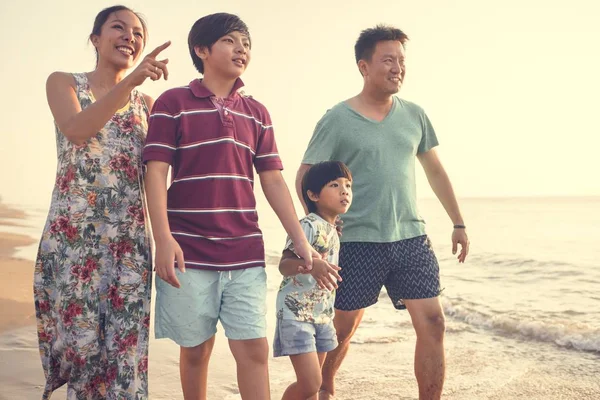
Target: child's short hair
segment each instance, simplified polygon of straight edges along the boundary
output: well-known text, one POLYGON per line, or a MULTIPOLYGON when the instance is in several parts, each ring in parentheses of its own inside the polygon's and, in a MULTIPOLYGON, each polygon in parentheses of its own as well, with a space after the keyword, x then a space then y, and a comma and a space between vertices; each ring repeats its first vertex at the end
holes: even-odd
POLYGON ((193 24, 188 36, 188 45, 190 54, 194 65, 198 71, 202 74, 204 73, 204 67, 203 62, 197 55, 194 48, 198 46, 207 47, 209 51, 214 43, 220 38, 232 32, 238 31, 250 37, 249 31, 247 25, 236 15, 225 13, 217 13, 202 17, 193 24))
POLYGON ((302 195, 309 212, 317 212, 317 208, 316 203, 311 200, 308 195, 309 190, 315 194, 320 194, 322 188, 330 182, 342 177, 352 181, 352 176, 350 171, 344 163, 339 161, 325 161, 312 165, 302 179, 302 195))

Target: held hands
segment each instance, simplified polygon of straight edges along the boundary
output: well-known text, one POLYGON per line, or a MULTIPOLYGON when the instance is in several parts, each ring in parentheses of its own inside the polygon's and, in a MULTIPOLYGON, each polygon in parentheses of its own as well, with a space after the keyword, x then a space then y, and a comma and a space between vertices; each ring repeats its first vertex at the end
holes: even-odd
POLYGON ((158 276, 165 281, 176 288, 180 288, 180 283, 175 273, 174 262, 176 259, 178 268, 183 274, 185 271, 185 265, 183 252, 179 245, 173 237, 170 236, 162 242, 156 242, 156 252, 155 269, 158 276))
MULTIPOLYGON (((307 265, 299 265, 297 271, 298 274, 309 274, 312 269, 313 268, 309 269, 305 266, 307 265)), ((314 252, 313 254, 313 259, 318 259, 316 260, 321 259, 326 260, 328 255, 327 253, 319 254, 318 258, 314 256, 314 252)), ((314 260, 313 260, 313 264, 314 264, 314 260)))
POLYGON ((126 79, 129 79, 132 85, 136 87, 140 85, 148 78, 154 81, 159 80, 163 75, 166 81, 168 78, 168 73, 167 64, 169 60, 165 59, 159 61, 155 59, 161 52, 170 46, 171 42, 167 41, 153 50, 152 52, 145 56, 139 65, 135 69, 126 79))
POLYGON ((454 228, 452 235, 452 254, 456 256, 458 246, 456 245, 461 244, 461 250, 457 258, 460 263, 464 263, 469 251, 469 246, 470 244, 466 232, 465 228, 454 228))
POLYGON ((310 273, 316 281, 318 286, 322 289, 332 290, 338 287, 336 282, 342 280, 338 273, 341 268, 335 265, 329 264, 324 258, 328 255, 326 254, 320 255, 305 239, 303 242, 297 245, 295 243, 295 253, 305 261, 305 264, 298 266, 297 272, 305 274, 310 273))
POLYGON ((314 258, 313 261, 313 266, 312 270, 308 271, 313 277, 317 283, 320 289, 324 289, 331 290, 338 288, 337 281, 343 280, 337 272, 342 269, 338 266, 329 263, 325 260, 320 258, 314 258))
POLYGON ((306 273, 312 270, 313 260, 315 258, 321 259, 321 255, 308 243, 309 242, 305 240, 298 245, 294 244, 295 248, 295 253, 301 258, 305 261, 304 271, 298 273, 306 273))

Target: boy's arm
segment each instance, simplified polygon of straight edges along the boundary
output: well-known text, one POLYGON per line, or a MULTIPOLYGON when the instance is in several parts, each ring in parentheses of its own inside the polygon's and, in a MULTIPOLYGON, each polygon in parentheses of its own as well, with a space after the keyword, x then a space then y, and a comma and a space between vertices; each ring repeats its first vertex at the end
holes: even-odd
POLYGON ((169 168, 169 164, 159 161, 149 161, 147 164, 147 173, 145 179, 149 215, 151 220, 153 235, 156 245, 155 268, 159 277, 175 287, 179 288, 180 284, 175 274, 174 267, 174 261, 176 258, 178 267, 181 272, 185 272, 185 264, 182 250, 171 234, 167 214, 167 194, 166 181, 169 168))
POLYGON ((155 268, 157 275, 174 287, 180 286, 174 270, 174 262, 176 258, 178 267, 181 271, 185 271, 184 257, 180 247, 171 234, 167 214, 167 189, 166 185, 169 168, 174 162, 178 142, 179 130, 179 121, 175 116, 177 112, 178 102, 174 101, 172 93, 165 92, 154 102, 149 120, 148 132, 143 153, 143 161, 147 166, 146 182, 148 210, 150 215, 156 247, 155 268), (174 108, 175 112, 170 109, 169 104, 174 108))
POLYGON ((279 269, 280 273, 284 276, 293 276, 304 272, 303 268, 305 263, 303 259, 299 258, 290 250, 284 250, 279 265, 279 269))
POLYGON ((287 233, 293 242, 296 253, 303 259, 307 270, 312 269, 312 262, 313 257, 320 258, 320 254, 310 246, 305 236, 295 211, 289 190, 279 170, 267 170, 259 173, 260 180, 262 189, 270 205, 278 217, 287 233))
MULTIPOLYGON (((446 211, 454 225, 464 225, 464 223, 450 180, 434 148, 422 153, 418 154, 417 157, 422 165, 428 180, 429 184, 446 211)), ((459 262, 464 262, 468 254, 469 248, 469 243, 465 228, 455 228, 452 235, 452 251, 455 255, 457 251, 457 245, 461 244, 461 250, 458 257, 459 262)))
POLYGON ((329 263, 327 261, 320 258, 315 258, 313 261, 313 267, 311 271, 304 271, 304 261, 296 256, 292 251, 285 249, 280 260, 279 269, 282 275, 287 276, 293 276, 302 273, 310 273, 313 277, 321 289, 327 289, 332 290, 338 288, 337 281, 341 281, 338 271, 341 269, 340 267, 329 263))

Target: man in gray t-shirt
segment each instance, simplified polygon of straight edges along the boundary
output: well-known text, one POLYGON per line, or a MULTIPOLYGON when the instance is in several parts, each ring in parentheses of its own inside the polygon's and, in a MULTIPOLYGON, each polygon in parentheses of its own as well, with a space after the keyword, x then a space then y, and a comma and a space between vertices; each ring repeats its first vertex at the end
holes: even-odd
POLYGON ((461 244, 458 262, 464 262, 469 246, 464 223, 449 179, 434 149, 438 141, 431 123, 422 108, 395 96, 403 82, 406 35, 398 29, 386 26, 379 26, 362 32, 355 46, 356 61, 365 84, 360 94, 336 105, 324 115, 317 125, 297 175, 296 186, 302 202, 300 186, 303 176, 311 165, 323 161, 334 160, 344 162, 353 173, 354 204, 345 216, 340 255, 341 277, 335 303, 335 323, 339 344, 338 348, 328 353, 324 366, 320 400, 328 399, 335 393, 334 378, 348 350, 349 341, 361 321, 365 308, 377 302, 379 293, 384 285, 395 308, 409 311, 417 337, 415 357, 415 371, 421 399, 440 399, 445 371, 443 340, 445 327, 443 310, 439 298, 440 289, 439 266, 425 232, 425 225, 417 210, 416 201, 415 166, 417 158, 422 165, 432 188, 454 224, 452 238, 454 255, 461 244))

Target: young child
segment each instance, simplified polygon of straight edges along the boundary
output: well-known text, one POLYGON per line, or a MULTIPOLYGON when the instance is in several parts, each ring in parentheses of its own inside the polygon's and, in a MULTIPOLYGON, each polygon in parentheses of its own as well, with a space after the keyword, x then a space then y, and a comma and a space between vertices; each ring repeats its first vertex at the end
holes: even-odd
POLYGON ((336 227, 336 218, 347 211, 352 202, 352 175, 344 163, 335 161, 328 161, 312 165, 304 177, 302 183, 302 195, 310 213, 300 221, 305 234, 310 244, 324 259, 314 259, 312 270, 306 271, 291 239, 287 240, 279 266, 280 271, 284 276, 277 297, 277 324, 274 342, 274 356, 290 356, 298 380, 289 386, 283 396, 283 400, 317 399, 317 394, 321 385, 321 368, 327 353, 338 346, 333 320, 336 279, 341 280, 337 272, 338 255, 340 244, 336 227))
POLYGON ((155 332, 157 338, 170 338, 180 345, 180 370, 184 399, 206 399, 208 365, 218 321, 222 324, 236 362, 239 391, 244 400, 264 400, 270 398, 268 376, 268 345, 265 336, 266 282, 263 240, 255 207, 253 166, 258 173, 264 193, 292 240, 305 268, 312 268, 312 258, 320 256, 310 247, 298 221, 288 189, 281 175, 282 164, 278 154, 269 113, 261 103, 237 92, 244 85, 240 78, 251 60, 251 40, 246 24, 235 15, 220 13, 202 17, 192 26, 188 39, 189 51, 196 69, 204 78, 192 80, 188 86, 168 90, 157 99, 153 108, 143 158, 147 165, 147 198, 156 246, 156 283, 155 332), (170 165, 172 178, 168 192, 165 183, 170 165))

